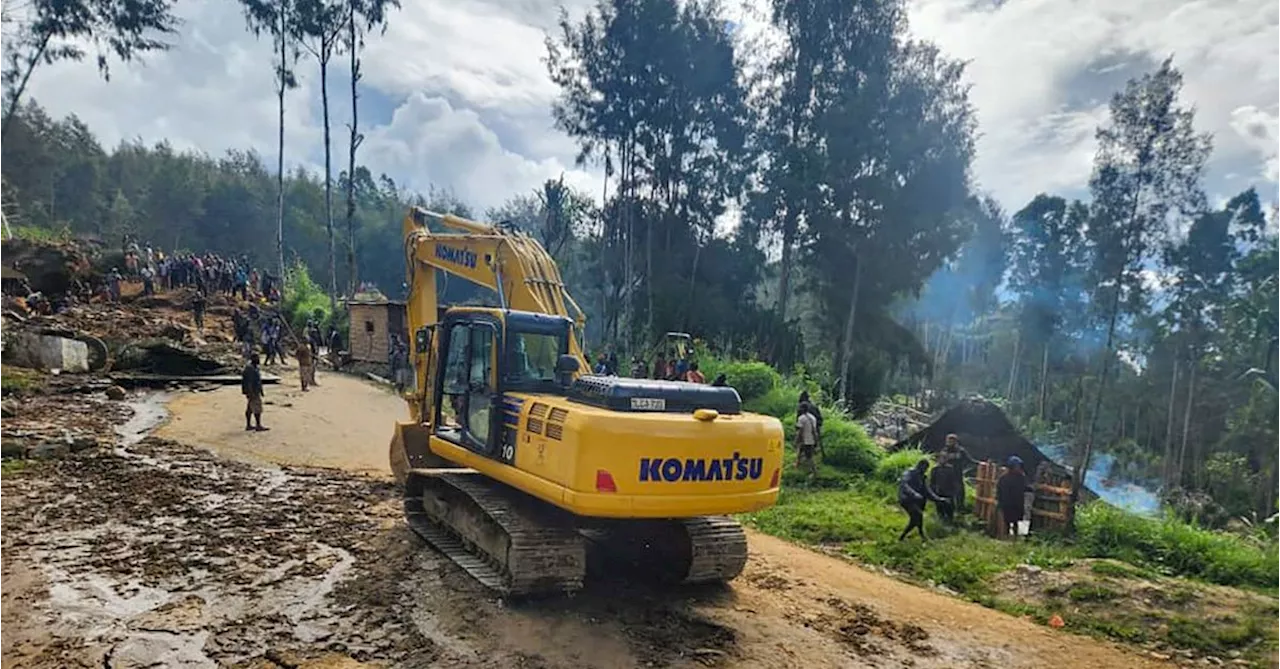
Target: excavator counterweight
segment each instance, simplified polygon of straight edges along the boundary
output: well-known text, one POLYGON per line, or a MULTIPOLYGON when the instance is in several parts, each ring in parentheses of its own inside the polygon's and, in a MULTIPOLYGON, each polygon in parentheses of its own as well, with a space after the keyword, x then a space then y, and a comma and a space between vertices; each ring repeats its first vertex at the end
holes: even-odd
POLYGON ((579 339, 586 318, 564 287, 557 264, 535 239, 522 232, 413 208, 403 223, 416 386, 405 396, 411 416, 397 424, 390 451, 391 468, 404 489, 405 513, 411 528, 482 583, 503 594, 522 595, 576 591, 585 583, 587 549, 658 572, 665 580, 692 583, 733 580, 743 569, 747 555, 745 533, 728 515, 763 509, 777 502, 784 432, 776 419, 744 412, 733 388, 589 375, 579 339), (498 305, 438 307, 436 272, 457 276, 494 290, 498 305))

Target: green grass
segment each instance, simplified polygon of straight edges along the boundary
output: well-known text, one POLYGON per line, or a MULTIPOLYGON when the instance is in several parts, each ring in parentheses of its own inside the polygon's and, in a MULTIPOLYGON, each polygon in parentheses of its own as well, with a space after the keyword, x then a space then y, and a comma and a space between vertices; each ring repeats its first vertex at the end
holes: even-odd
POLYGON ((11 458, 0 460, 0 475, 7 476, 19 473, 26 469, 29 465, 29 461, 23 459, 11 458))
POLYGON ((1157 570, 1167 574, 1186 576, 1222 585, 1243 586, 1272 591, 1280 578, 1276 545, 1259 546, 1230 535, 1199 528, 1172 517, 1157 520, 1140 517, 1100 503, 1092 503, 1078 513, 1078 541, 1088 556, 1117 559, 1138 566, 1157 570))
POLYGON ((977 533, 943 526, 931 513, 926 516, 926 532, 931 539, 922 545, 916 535, 900 543, 897 538, 907 521, 907 515, 896 505, 894 485, 859 477, 844 480, 844 489, 784 488, 777 506, 744 516, 745 522, 767 533, 804 543, 840 546, 845 553, 865 563, 888 567, 916 580, 943 584, 963 594, 973 596, 986 593, 989 579, 1022 563, 1052 568, 1068 564, 1078 555, 1071 547, 1037 540, 1016 542, 998 541, 977 533))
POLYGON ((58 228, 50 228, 28 225, 12 226, 12 231, 14 238, 20 239, 32 242, 51 243, 56 243, 70 240, 73 236, 69 228, 65 226, 58 228))
POLYGON ((14 394, 21 395, 33 389, 39 385, 41 373, 35 370, 7 365, 0 368, 0 394, 7 395, 14 394))

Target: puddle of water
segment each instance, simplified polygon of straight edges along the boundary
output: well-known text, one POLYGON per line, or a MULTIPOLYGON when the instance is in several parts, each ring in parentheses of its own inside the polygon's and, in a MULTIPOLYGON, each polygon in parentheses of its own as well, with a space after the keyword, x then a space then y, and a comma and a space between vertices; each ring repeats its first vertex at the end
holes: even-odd
POLYGON ((168 415, 166 404, 170 398, 169 393, 152 393, 138 396, 134 399, 129 400, 124 403, 133 409, 133 416, 123 424, 114 428, 120 439, 120 447, 127 447, 138 443, 163 422, 168 415))
POLYGON ((79 619, 94 625, 96 634, 106 633, 116 621, 125 620, 154 609, 168 601, 170 594, 163 590, 147 587, 135 582, 125 584, 125 588, 133 593, 129 596, 118 594, 113 581, 98 574, 84 574, 74 578, 59 568, 46 565, 46 576, 51 584, 48 591, 50 601, 61 614, 71 619, 79 619))

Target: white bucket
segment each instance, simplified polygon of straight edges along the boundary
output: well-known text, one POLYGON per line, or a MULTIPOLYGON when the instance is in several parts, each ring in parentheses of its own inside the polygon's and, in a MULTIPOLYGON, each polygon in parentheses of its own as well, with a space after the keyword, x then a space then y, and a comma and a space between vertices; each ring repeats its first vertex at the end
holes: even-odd
POLYGON ((1020 520, 1016 522, 1017 528, 1017 534, 1020 536, 1026 536, 1029 534, 1030 522, 1029 520, 1020 520))

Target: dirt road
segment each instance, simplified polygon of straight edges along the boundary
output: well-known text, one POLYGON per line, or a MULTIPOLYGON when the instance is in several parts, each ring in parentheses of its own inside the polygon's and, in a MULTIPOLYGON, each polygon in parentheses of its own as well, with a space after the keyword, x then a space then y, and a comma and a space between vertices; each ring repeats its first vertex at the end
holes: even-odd
POLYGON ((379 474, 388 471, 388 449, 395 421, 406 417, 405 404, 389 389, 348 375, 317 372, 319 386, 302 393, 295 366, 268 369, 282 377, 280 383, 265 386, 263 423, 270 431, 262 433, 244 431, 244 399, 238 386, 229 386, 205 393, 185 393, 170 402, 171 419, 156 435, 186 444, 209 448, 222 455, 247 462, 335 468, 354 472, 379 474))
POLYGON ((326 374, 319 391, 302 394, 292 382, 268 391, 267 433, 243 433, 238 388, 186 395, 170 404, 175 415, 159 436, 125 449, 61 461, 4 479, 4 666, 143 666, 156 660, 167 666, 393 666, 573 668, 719 667, 1148 667, 1159 663, 1108 644, 1043 627, 898 581, 753 532, 748 570, 731 587, 670 591, 604 577, 575 598, 513 605, 499 601, 405 530, 384 462, 391 421, 399 416, 403 405, 383 389, 353 379, 326 374))

